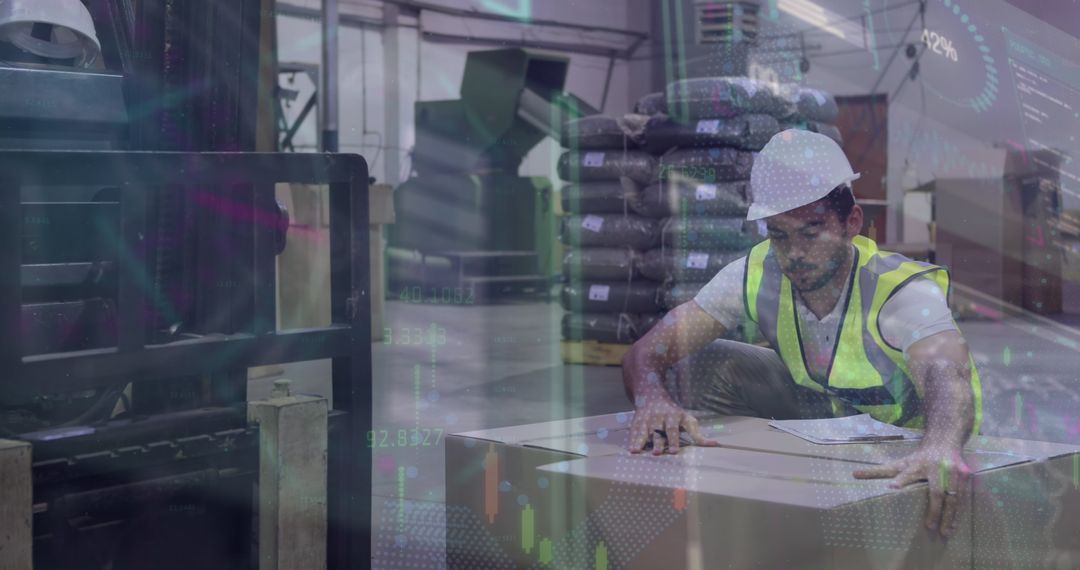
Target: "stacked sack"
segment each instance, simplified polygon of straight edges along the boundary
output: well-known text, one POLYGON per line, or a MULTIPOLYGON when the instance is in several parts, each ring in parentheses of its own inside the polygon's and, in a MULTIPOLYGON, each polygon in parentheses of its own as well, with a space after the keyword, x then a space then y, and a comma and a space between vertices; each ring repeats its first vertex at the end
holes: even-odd
MULTIPOLYGON (((725 265, 743 256, 765 237, 764 223, 744 220, 752 198, 749 180, 755 156, 775 134, 792 127, 821 133, 843 144, 836 122, 838 109, 834 96, 816 89, 767 83, 743 77, 713 77, 681 80, 669 84, 665 92, 649 94, 639 100, 632 113, 618 119, 598 115, 570 122, 563 134, 564 154, 559 158, 559 176, 568 183, 563 187, 563 242, 570 247, 564 258, 563 306, 569 311, 563 319, 563 339, 629 343, 641 337, 669 310, 688 301, 725 265)), ((742 337, 742 331, 730 331, 734 337, 742 337)))
POLYGON ((783 129, 798 128, 826 135, 842 146, 843 142, 840 131, 835 124, 838 117, 839 111, 835 98, 830 94, 820 90, 803 87, 789 87, 787 93, 795 108, 793 114, 781 121, 783 129))
POLYGON ((667 92, 649 95, 639 101, 634 111, 648 116, 640 133, 641 146, 658 159, 657 177, 632 201, 632 209, 641 216, 658 220, 661 228, 661 242, 639 258, 638 269, 644 276, 658 283, 660 303, 667 311, 688 301, 724 266, 742 256, 763 239, 763 225, 745 220, 751 197, 749 180, 755 154, 776 134, 782 130, 780 119, 793 115, 794 107, 790 99, 751 79, 730 77, 681 80, 669 84, 667 92))
POLYGON ((641 216, 662 219, 660 247, 641 256, 638 270, 647 277, 661 282, 661 304, 668 310, 691 299, 722 267, 747 253, 749 249, 765 237, 764 223, 744 221, 752 197, 749 182, 754 157, 776 133, 792 127, 818 132, 842 144, 839 129, 834 125, 839 111, 834 97, 824 91, 787 84, 774 84, 741 77, 714 77, 679 80, 668 85, 666 92, 647 95, 637 102, 634 113, 645 116, 638 141, 644 149, 658 158, 657 178, 640 192, 631 208, 641 216))
POLYGON ((603 116, 591 116, 569 122, 564 130, 562 142, 565 151, 559 159, 558 172, 565 184, 562 190, 562 241, 567 247, 563 262, 564 284, 560 300, 566 312, 562 322, 562 338, 569 341, 591 340, 609 343, 630 344, 642 336, 661 311, 655 283, 644 278, 638 268, 642 254, 656 247, 661 241, 659 220, 636 214, 630 207, 641 186, 649 183, 656 174, 656 158, 645 152, 626 134, 619 120, 603 116))

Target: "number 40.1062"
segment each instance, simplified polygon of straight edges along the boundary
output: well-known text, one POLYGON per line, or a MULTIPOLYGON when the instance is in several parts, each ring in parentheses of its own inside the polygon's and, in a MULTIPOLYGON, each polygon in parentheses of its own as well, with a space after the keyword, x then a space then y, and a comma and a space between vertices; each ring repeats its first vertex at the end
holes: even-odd
POLYGON ((449 304, 461 304, 470 305, 475 304, 474 288, 450 287, 437 288, 433 287, 427 288, 427 296, 423 287, 415 286, 413 287, 404 287, 399 296, 399 300, 410 303, 449 304))

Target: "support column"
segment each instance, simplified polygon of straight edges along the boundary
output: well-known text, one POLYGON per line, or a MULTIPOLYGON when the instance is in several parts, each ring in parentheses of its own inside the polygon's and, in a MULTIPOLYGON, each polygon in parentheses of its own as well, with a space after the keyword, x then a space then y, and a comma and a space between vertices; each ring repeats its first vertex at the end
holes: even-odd
POLYGON ((26 442, 10 440, 0 440, 0 568, 14 570, 32 570, 32 488, 31 465, 31 445, 26 442))
POLYGON ((289 395, 289 380, 277 380, 270 400, 249 402, 248 420, 260 428, 259 443, 258 544, 259 570, 306 570, 326 567, 327 553, 327 402, 325 398, 289 395))
POLYGON ((323 0, 322 9, 322 55, 320 97, 318 108, 322 118, 321 148, 323 152, 336 153, 339 149, 339 87, 338 83, 339 69, 339 13, 338 0, 323 0))
POLYGON ((395 187, 400 184, 401 119, 400 102, 402 98, 400 80, 400 46, 399 7, 392 3, 383 3, 384 22, 383 39, 384 61, 384 94, 383 92, 385 136, 384 150, 385 180, 380 181, 395 187))

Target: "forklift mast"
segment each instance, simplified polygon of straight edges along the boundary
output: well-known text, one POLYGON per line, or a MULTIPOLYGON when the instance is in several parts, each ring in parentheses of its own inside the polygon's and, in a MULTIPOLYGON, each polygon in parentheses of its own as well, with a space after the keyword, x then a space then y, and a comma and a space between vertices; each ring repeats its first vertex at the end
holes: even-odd
POLYGON ((255 153, 260 93, 274 93, 260 81, 260 31, 272 2, 253 0, 84 0, 101 45, 100 63, 90 70, 39 57, 0 57, 0 224, 0 332, 7 338, 0 349, 5 378, 0 383, 0 434, 33 444, 34 565, 42 569, 255 568, 258 563, 253 531, 258 464, 257 430, 246 419, 248 367, 331 357, 334 410, 330 412, 328 568, 360 568, 369 564, 370 458, 357 452, 370 425, 370 327, 367 306, 367 169, 359 156, 255 153), (276 331, 275 257, 287 246, 288 215, 273 198, 275 183, 325 183, 331 186, 333 326, 297 333, 276 331))

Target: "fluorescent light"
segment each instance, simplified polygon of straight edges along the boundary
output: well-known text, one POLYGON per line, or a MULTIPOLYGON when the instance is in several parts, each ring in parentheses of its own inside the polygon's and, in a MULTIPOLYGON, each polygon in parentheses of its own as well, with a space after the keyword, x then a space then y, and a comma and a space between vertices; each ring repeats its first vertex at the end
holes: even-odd
POLYGON ((778 4, 778 8, 808 22, 816 24, 827 24, 828 22, 826 15, 817 5, 810 6, 806 5, 805 0, 781 0, 778 4))
POLYGON ((822 29, 843 40, 847 40, 847 36, 840 29, 828 24, 828 16, 819 12, 810 12, 803 6, 791 3, 791 0, 781 0, 778 6, 779 9, 798 18, 816 28, 822 29))
POLYGON ((842 19, 826 9, 808 0, 779 0, 777 8, 815 27, 828 32, 840 38, 853 43, 844 31, 828 22, 840 22, 842 19))
POLYGON ((817 13, 825 17, 826 10, 822 7, 808 0, 782 0, 782 3, 786 3, 794 8, 800 8, 808 13, 817 13))

